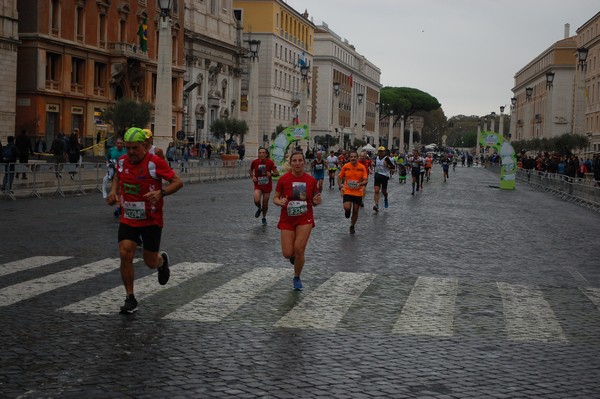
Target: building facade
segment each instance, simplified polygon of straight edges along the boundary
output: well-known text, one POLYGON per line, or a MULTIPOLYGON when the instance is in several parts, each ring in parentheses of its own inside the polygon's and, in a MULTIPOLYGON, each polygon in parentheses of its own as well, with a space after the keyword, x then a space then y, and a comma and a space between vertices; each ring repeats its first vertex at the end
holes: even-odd
POLYGON ((582 113, 583 112, 582 134, 586 134, 590 142, 589 152, 600 153, 600 11, 578 29, 576 38, 578 48, 585 47, 588 51, 587 59, 584 68, 579 68, 577 73, 581 74, 584 81, 582 94, 584 98, 582 113))
POLYGON ((5 144, 7 136, 15 134, 16 100, 17 49, 19 44, 18 25, 17 0, 3 0, 0 6, 0 63, 2 67, 0 69, 0 80, 2 83, 0 86, 0 141, 5 144))
POLYGON ((576 38, 569 35, 569 25, 565 25, 565 38, 558 41, 536 57, 518 72, 514 76, 515 85, 512 91, 517 103, 511 107, 511 120, 510 134, 512 140, 527 140, 544 137, 549 138, 573 132, 574 126, 573 110, 574 104, 574 83, 576 71, 576 61, 575 56, 577 47, 576 38), (549 83, 550 75, 554 79, 549 83))
MULTIPOLYGON (((18 0, 18 9, 20 17, 19 32, 22 40, 18 52, 19 69, 17 75, 17 108, 16 129, 25 128, 49 144, 59 132, 68 133, 78 127, 82 141, 87 146, 101 142, 110 128, 104 124, 102 118, 104 110, 122 98, 126 98, 153 103, 156 96, 157 51, 160 10, 156 0, 125 0, 117 2, 106 0, 75 0, 71 1, 51 0, 18 0)), ((183 38, 184 5, 182 0, 172 0, 172 45, 173 79, 172 100, 173 104, 172 135, 181 128, 183 116, 182 96, 184 71, 183 38)))
POLYGON ((374 144, 379 143, 379 94, 381 87, 380 81, 381 71, 365 57, 357 52, 354 46, 331 30, 326 23, 316 26, 314 45, 314 62, 312 88, 312 113, 311 123, 313 136, 324 136, 328 134, 339 140, 340 147, 347 148, 353 145, 355 139, 374 144))
POLYGON ((243 44, 246 48, 250 41, 260 40, 260 48, 256 58, 246 59, 247 71, 243 76, 240 106, 240 117, 248 122, 250 130, 245 139, 246 151, 251 157, 255 154, 258 147, 268 145, 278 125, 285 127, 295 124, 308 124, 311 119, 311 108, 310 83, 313 78, 312 70, 315 26, 308 18, 308 13, 301 14, 281 0, 234 0, 233 4, 235 16, 243 28, 243 44), (300 73, 302 64, 308 66, 308 74, 304 79, 300 73))
POLYGON ((232 8, 232 0, 222 0, 220 8, 215 1, 208 2, 201 0, 185 0, 185 37, 184 46, 186 69, 183 95, 184 111, 184 130, 189 141, 212 143, 213 147, 218 143, 209 130, 211 123, 219 118, 240 117, 240 105, 244 50, 241 44, 241 26, 235 18, 232 8))

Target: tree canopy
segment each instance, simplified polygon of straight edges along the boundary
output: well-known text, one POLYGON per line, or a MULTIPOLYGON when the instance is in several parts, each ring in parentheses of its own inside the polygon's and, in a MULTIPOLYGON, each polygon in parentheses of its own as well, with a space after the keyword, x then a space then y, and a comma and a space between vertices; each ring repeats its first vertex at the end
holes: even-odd
POLYGON ((145 128, 149 124, 151 117, 152 104, 146 102, 138 103, 131 99, 122 98, 116 101, 114 105, 110 107, 104 112, 103 119, 112 126, 115 132, 120 135, 124 134, 125 130, 130 127, 134 127, 145 128))
POLYGON ((403 117, 405 119, 418 112, 427 112, 439 109, 441 105, 436 98, 425 92, 414 88, 402 87, 392 87, 386 86, 381 89, 380 94, 380 104, 381 102, 380 114, 382 118, 389 116, 393 111, 394 119, 394 123, 403 117))
POLYGON ((242 143, 245 135, 248 132, 249 128, 245 120, 238 119, 234 118, 228 119, 217 119, 210 125, 209 129, 213 136, 219 139, 225 140, 228 145, 226 146, 227 150, 229 154, 230 144, 235 136, 239 136, 242 143))

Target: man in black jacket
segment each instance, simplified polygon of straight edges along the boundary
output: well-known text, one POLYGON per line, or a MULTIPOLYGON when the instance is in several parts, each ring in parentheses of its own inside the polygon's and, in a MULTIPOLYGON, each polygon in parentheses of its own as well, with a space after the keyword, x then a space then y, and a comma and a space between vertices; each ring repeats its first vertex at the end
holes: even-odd
MULTIPOLYGON (((30 153, 33 156, 33 147, 31 142, 27 134, 27 129, 22 129, 20 133, 16 138, 16 145, 18 149, 19 153, 19 163, 28 163, 30 153)), ((27 174, 22 172, 22 179, 27 179, 27 174)), ((15 176, 17 179, 19 174, 18 173, 15 176)))
POLYGON ((3 148, 1 154, 1 160, 4 165, 4 175, 3 184, 1 189, 5 192, 10 192, 12 188, 12 185, 14 177, 14 164, 16 163, 19 152, 15 144, 15 140, 14 136, 7 136, 7 144, 3 148))

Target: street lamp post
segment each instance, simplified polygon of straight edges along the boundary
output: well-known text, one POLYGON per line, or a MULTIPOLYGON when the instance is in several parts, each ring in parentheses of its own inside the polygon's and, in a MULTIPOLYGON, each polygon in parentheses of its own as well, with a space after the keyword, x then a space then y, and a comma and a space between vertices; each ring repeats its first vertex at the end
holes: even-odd
POLYGON ((307 108, 307 91, 308 77, 310 65, 305 64, 300 67, 302 89, 299 107, 299 124, 302 125, 308 124, 308 119, 306 114, 307 108))
POLYGON ((393 132, 394 116, 394 112, 392 108, 389 112, 390 113, 389 118, 388 134, 387 147, 390 150, 393 144, 393 132))
POLYGON ((257 153, 259 144, 258 139, 259 141, 259 105, 258 94, 259 88, 258 75, 259 59, 258 55, 260 50, 261 40, 251 39, 247 41, 249 49, 248 58, 250 61, 249 65, 248 84, 248 114, 249 118, 247 118, 248 124, 248 139, 245 144, 247 152, 251 154, 257 153))
POLYGON ((154 123, 154 144, 160 148, 167 148, 173 137, 172 132, 172 63, 171 17, 170 19, 171 0, 159 0, 159 6, 161 10, 161 17, 159 20, 159 32, 158 49, 157 70, 156 93, 154 123))
POLYGON ((379 134, 379 120, 380 112, 379 114, 380 106, 381 106, 380 102, 376 102, 375 105, 376 114, 375 119, 376 122, 374 126, 375 131, 374 132, 375 137, 374 138, 374 142, 370 144, 378 143, 380 141, 379 134))
POLYGON ((543 120, 543 130, 544 136, 549 137, 553 136, 553 127, 551 122, 553 119, 553 100, 552 91, 555 72, 550 71, 546 73, 546 111, 543 120))
POLYGON ((499 133, 503 138, 504 136, 504 114, 505 106, 500 106, 499 127, 499 133))
MULTIPOLYGON (((333 132, 337 132, 339 124, 339 102, 336 100, 340 93, 340 82, 333 82, 333 86, 332 107, 332 121, 331 125, 332 127, 331 132, 333 137, 333 132)), ((328 152, 329 150, 329 142, 328 144, 328 152)))
POLYGON ((404 153, 404 134, 405 126, 404 115, 401 115, 400 118, 400 128, 399 147, 400 153, 404 153))
POLYGON ((577 95, 576 106, 574 114, 574 134, 582 134, 584 129, 583 128, 585 116, 584 106, 585 100, 584 96, 585 92, 585 75, 587 67, 588 48, 581 47, 577 49, 578 65, 577 72, 578 76, 577 83, 577 95))
POLYGON ((479 156, 480 151, 480 147, 481 129, 481 120, 478 120, 477 125, 477 132, 476 143, 475 156, 479 156))
POLYGON ((516 134, 518 120, 517 115, 517 111, 516 107, 517 103, 517 98, 512 96, 511 101, 511 121, 509 135, 509 140, 511 140, 512 136, 516 134))
POLYGON ((495 112, 492 111, 490 115, 491 117, 491 131, 494 132, 495 132, 495 116, 496 116, 495 112))

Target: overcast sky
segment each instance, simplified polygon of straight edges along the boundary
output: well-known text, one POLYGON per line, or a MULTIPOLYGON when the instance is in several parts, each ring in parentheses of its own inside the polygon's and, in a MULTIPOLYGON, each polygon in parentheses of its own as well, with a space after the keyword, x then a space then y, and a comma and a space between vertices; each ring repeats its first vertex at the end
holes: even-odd
POLYGON ((354 45, 357 51, 382 70, 381 82, 384 86, 411 87, 427 92, 439 100, 447 117, 458 115, 485 115, 493 111, 499 114, 499 106, 510 104, 515 73, 554 43, 564 38, 564 25, 569 22, 571 36, 576 35, 576 30, 600 11, 600 0, 358 0, 284 0, 298 12, 307 11, 314 24, 327 23, 331 30, 354 45))

